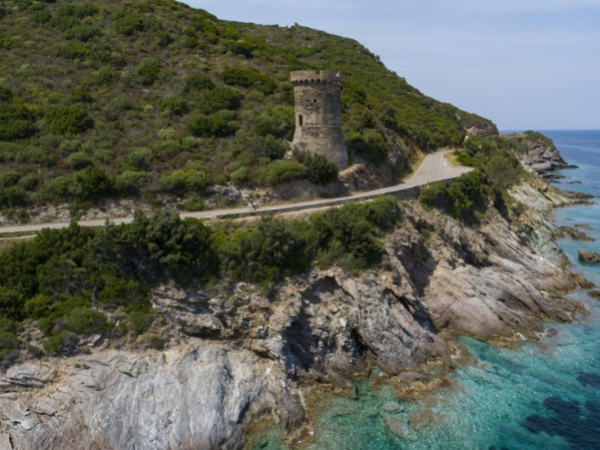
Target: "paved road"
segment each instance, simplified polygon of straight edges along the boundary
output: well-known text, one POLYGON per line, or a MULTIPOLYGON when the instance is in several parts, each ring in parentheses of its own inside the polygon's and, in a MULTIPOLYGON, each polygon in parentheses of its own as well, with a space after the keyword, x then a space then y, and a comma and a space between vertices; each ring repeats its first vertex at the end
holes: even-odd
MULTIPOLYGON (((444 155, 450 151, 444 151, 428 155, 417 171, 411 178, 397 185, 370 191, 355 194, 347 197, 313 200, 302 202, 260 207, 258 212, 282 212, 282 213, 302 210, 319 208, 346 203, 362 199, 367 199, 408 189, 435 181, 439 181, 453 179, 470 170, 469 168, 452 166, 444 159, 444 155)), ((249 207, 242 208, 215 210, 196 212, 186 212, 180 213, 181 218, 190 217, 204 219, 252 213, 249 207)), ((68 222, 52 223, 0 227, 0 234, 6 233, 38 231, 44 228, 64 228, 68 226, 68 222)), ((99 219, 78 221, 81 226, 95 227, 104 225, 106 218, 99 219)), ((110 218, 115 224, 130 223, 134 217, 110 218)))

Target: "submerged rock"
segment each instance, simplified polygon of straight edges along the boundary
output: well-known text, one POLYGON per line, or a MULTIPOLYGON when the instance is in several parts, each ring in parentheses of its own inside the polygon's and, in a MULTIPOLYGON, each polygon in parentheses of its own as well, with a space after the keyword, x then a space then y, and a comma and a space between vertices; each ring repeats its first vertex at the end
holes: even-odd
POLYGON ((575 241, 588 242, 594 241, 594 239, 590 237, 576 228, 567 226, 560 226, 559 231, 568 236, 575 241))
POLYGON ((600 264, 600 254, 597 253, 589 250, 579 250, 578 253, 578 260, 585 263, 590 264, 600 264))
POLYGON ((383 411, 390 414, 396 414, 404 411, 405 409, 404 407, 397 402, 393 401, 389 401, 391 402, 386 402, 382 407, 383 411))
POLYGON ((598 299, 600 300, 600 290, 591 290, 593 291, 588 291, 588 295, 593 298, 598 299))

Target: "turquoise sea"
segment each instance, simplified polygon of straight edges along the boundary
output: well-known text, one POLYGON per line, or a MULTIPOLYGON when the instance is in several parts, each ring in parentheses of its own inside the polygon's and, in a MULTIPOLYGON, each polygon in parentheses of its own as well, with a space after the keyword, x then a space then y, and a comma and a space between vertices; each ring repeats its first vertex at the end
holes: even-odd
MULTIPOLYGON (((338 398, 328 402, 315 426, 315 439, 300 447, 312 450, 362 449, 375 450, 410 449, 418 450, 445 449, 522 450, 529 449, 600 449, 600 301, 589 298, 584 292, 570 294, 582 300, 592 313, 568 324, 547 324, 552 336, 537 344, 526 343, 517 350, 498 349, 475 339, 460 338, 476 359, 475 363, 458 369, 452 376, 456 388, 438 393, 426 402, 401 403, 390 389, 371 390, 369 379, 357 383, 358 397, 353 399, 338 398)), ((555 131, 543 131, 554 140, 564 159, 580 168, 561 171, 565 177, 555 184, 559 187, 600 196, 600 131, 555 131)), ((584 231, 597 242, 575 242, 569 239, 560 240, 560 244, 573 263, 573 269, 600 286, 600 268, 580 265, 577 261, 577 249, 586 248, 600 252, 600 201, 594 199, 594 205, 563 208, 556 211, 554 219, 556 223, 570 225, 588 223, 593 231, 584 231)), ((279 440, 280 434, 274 429, 272 435, 256 440, 254 448, 275 449, 289 448, 279 440)))

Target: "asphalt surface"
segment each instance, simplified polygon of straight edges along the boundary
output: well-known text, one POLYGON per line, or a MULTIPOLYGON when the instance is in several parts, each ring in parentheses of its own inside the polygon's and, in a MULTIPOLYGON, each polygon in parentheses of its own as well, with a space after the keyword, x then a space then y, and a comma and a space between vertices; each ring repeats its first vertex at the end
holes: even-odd
MULTIPOLYGON (((450 151, 444 151, 428 155, 413 176, 404 182, 393 186, 355 194, 350 196, 326 199, 319 199, 302 202, 268 206, 261 206, 254 212, 250 207, 192 212, 180 212, 180 218, 190 217, 202 219, 210 219, 219 217, 266 213, 281 213, 322 208, 375 197, 413 188, 433 182, 453 179, 472 169, 469 168, 452 166, 444 159, 444 155, 450 151)), ((0 233, 30 232, 37 231, 47 228, 57 229, 67 227, 70 222, 52 223, 0 227, 0 233)), ((108 218, 114 224, 130 223, 134 219, 132 217, 112 218, 107 217, 99 219, 78 221, 79 225, 92 227, 103 226, 108 218)))

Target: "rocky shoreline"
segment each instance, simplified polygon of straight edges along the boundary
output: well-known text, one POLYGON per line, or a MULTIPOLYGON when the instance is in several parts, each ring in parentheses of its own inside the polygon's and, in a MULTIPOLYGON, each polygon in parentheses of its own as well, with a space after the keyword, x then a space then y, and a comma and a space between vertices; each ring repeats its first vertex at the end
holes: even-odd
POLYGON ((240 282, 232 291, 217 295, 164 286, 154 293, 154 306, 169 320, 165 332, 169 344, 164 351, 109 347, 109 343, 90 342, 86 354, 68 358, 48 358, 11 367, 0 379, 0 449, 60 449, 180 448, 239 449, 249 426, 261 419, 280 424, 299 439, 309 436, 311 413, 315 408, 306 402, 307 392, 316 389, 331 393, 351 393, 353 378, 367 375, 376 368, 402 398, 413 398, 443 385, 442 373, 463 362, 465 357, 452 335, 465 334, 501 345, 514 345, 522 340, 539 340, 543 335, 542 320, 569 321, 583 306, 561 295, 579 287, 592 287, 567 271, 567 259, 554 241, 559 231, 546 219, 553 208, 586 201, 583 197, 556 190, 538 179, 514 187, 511 194, 522 206, 503 214, 490 209, 477 229, 468 228, 437 211, 425 211, 415 202, 403 202, 404 220, 384 241, 388 255, 379 268, 349 275, 340 269, 318 270, 288 279, 273 292, 240 282))

